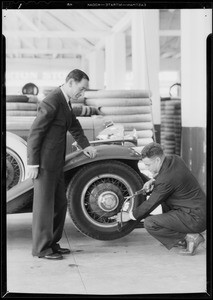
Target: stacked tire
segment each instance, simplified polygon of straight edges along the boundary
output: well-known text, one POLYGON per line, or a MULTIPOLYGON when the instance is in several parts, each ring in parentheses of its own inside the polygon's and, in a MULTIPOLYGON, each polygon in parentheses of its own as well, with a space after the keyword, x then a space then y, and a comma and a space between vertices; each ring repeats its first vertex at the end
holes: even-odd
POLYGON ((180 98, 163 98, 165 99, 161 99, 161 121, 162 119, 161 126, 161 143, 164 148, 165 153, 168 154, 175 154, 180 155, 181 143, 181 102, 180 98))
POLYGON ((89 91, 85 92, 85 104, 88 106, 92 106, 98 108, 99 117, 103 118, 103 122, 109 121, 113 121, 114 125, 119 124, 123 125, 126 134, 131 134, 135 129, 137 136, 137 142, 138 146, 144 146, 149 143, 153 141, 153 130, 152 109, 150 96, 150 92, 145 90, 99 90, 97 91, 89 91))
POLYGON ((6 95, 6 129, 7 133, 6 142, 6 180, 7 190, 8 190, 20 182, 27 178, 27 144, 26 142, 29 130, 37 114, 37 110, 38 100, 36 96, 30 95, 6 95))
POLYGON ((76 100, 72 100, 72 108, 74 113, 77 117, 80 116, 86 116, 97 115, 98 113, 98 111, 96 107, 92 106, 87 106, 85 103, 85 99, 86 98, 82 97, 76 100))
POLYGON ((7 95, 6 98, 6 119, 7 131, 15 132, 17 134, 25 139, 26 139, 26 134, 30 128, 37 114, 38 100, 39 99, 35 96, 29 95, 7 95))

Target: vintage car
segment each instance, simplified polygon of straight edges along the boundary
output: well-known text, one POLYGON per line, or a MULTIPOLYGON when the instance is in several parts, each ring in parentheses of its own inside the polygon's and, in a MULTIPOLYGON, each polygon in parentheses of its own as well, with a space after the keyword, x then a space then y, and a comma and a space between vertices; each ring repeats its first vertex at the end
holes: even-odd
MULTIPOLYGON (((104 240, 110 240, 119 238, 131 232, 135 227, 140 226, 139 222, 131 221, 123 224, 122 230, 118 229, 118 224, 113 218, 122 208, 127 211, 136 206, 147 198, 142 194, 125 202, 127 198, 142 188, 148 177, 139 167, 141 158, 138 142, 142 141, 143 145, 151 141, 153 137, 153 126, 151 112, 151 102, 145 91, 110 91, 112 97, 117 96, 121 106, 122 113, 119 106, 107 107, 102 105, 105 100, 105 94, 108 96, 109 91, 99 91, 104 94, 103 99, 93 93, 88 100, 87 106, 81 107, 93 109, 94 105, 104 111, 105 116, 78 117, 83 129, 88 138, 97 149, 97 155, 94 159, 90 159, 84 155, 82 150, 78 149, 74 152, 74 145, 69 132, 67 138, 67 153, 64 171, 69 214, 73 222, 82 233, 95 239, 104 240), (103 120, 110 120, 109 128, 103 128, 103 120), (122 123, 125 128, 119 127, 117 123, 122 123), (125 115, 110 115, 117 113, 125 115), (136 130, 139 136, 135 137, 136 130)), ((7 213, 32 212, 33 192, 33 181, 27 178, 26 165, 26 142, 29 129, 36 114, 36 99, 24 96, 7 96, 7 143, 7 213)), ((111 98, 106 101, 114 105, 115 99, 111 98)))
MULTIPOLYGON (((68 212, 74 224, 82 233, 95 239, 104 240, 111 240, 119 238, 128 234, 137 226, 138 222, 131 221, 124 224, 122 230, 118 230, 118 224, 113 218, 121 209, 126 198, 132 195, 137 191, 142 189, 144 183, 148 180, 148 176, 141 172, 138 165, 141 158, 140 153, 135 150, 134 137, 129 137, 125 139, 112 138, 103 140, 99 139, 91 142, 97 149, 97 156, 91 159, 84 155, 82 150, 79 149, 67 155, 64 170, 67 197, 68 201, 68 212)), ((32 210, 33 192, 33 182, 23 174, 22 179, 14 186, 7 190, 7 214, 22 212, 28 212, 32 210)), ((124 207, 126 211, 130 210, 133 206, 137 206, 145 200, 145 196, 141 194, 129 200, 124 207)), ((13 164, 9 164, 10 172, 13 164)), ((21 165, 21 157, 19 157, 19 164, 21 165)), ((9 181, 11 183, 11 175, 9 181)))

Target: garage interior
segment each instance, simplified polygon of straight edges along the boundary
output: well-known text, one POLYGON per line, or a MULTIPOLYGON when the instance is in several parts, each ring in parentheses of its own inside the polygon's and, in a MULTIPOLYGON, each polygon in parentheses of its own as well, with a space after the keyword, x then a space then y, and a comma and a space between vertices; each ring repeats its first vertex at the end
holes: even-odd
MULTIPOLYGON (((80 107, 76 103, 76 112, 91 140, 96 138, 105 121, 111 120, 115 123, 122 123, 126 132, 144 130, 144 122, 151 122, 152 126, 147 128, 147 136, 137 135, 138 150, 153 140, 162 144, 166 153, 180 155, 197 179, 206 194, 207 189, 206 166, 207 149, 207 39, 212 29, 212 12, 210 8, 190 9, 130 9, 126 8, 106 9, 70 9, 13 9, 5 7, 2 11, 2 32, 6 39, 5 56, 5 74, 6 100, 15 96, 29 96, 28 108, 24 111, 24 104, 17 114, 19 105, 6 101, 6 130, 16 134, 26 140, 28 130, 35 116, 38 103, 52 90, 62 84, 70 70, 77 68, 87 73, 90 79, 90 84, 80 107), (126 93, 130 102, 137 101, 136 91, 143 91, 150 100, 151 111, 146 120, 138 105, 132 104, 136 109, 132 117, 128 106, 124 113, 115 117, 114 112, 120 105, 110 105, 114 113, 108 109, 108 104, 104 105, 97 102, 91 102, 94 94, 100 91, 106 92, 106 103, 110 102, 107 92, 118 93, 117 99, 126 93), (28 83, 35 85, 36 89, 29 95, 28 83), (95 112, 89 111, 90 107, 95 107, 95 112)), ((205 293, 207 288, 206 244, 202 245, 194 257, 186 257, 178 255, 178 249, 166 250, 141 227, 137 228, 128 235, 118 240, 110 241, 100 241, 89 238, 76 229, 67 215, 62 244, 73 252, 61 262, 42 261, 31 256, 31 229, 32 213, 23 213, 7 214, 7 292, 12 293, 22 293, 68 295, 119 295, 178 294, 205 293)), ((67 150, 71 150, 71 140, 67 150)))

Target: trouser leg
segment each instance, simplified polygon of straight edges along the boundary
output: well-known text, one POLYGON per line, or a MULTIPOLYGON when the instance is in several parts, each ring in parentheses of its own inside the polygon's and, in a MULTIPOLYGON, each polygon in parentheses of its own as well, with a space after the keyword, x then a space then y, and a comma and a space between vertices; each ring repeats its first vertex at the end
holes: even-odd
POLYGON ((145 229, 149 232, 150 236, 151 235, 162 243, 167 249, 171 249, 177 242, 184 239, 186 235, 189 231, 189 228, 183 224, 183 223, 178 216, 176 211, 171 211, 163 214, 150 216, 145 219, 144 224, 145 229))
POLYGON ((59 177, 59 172, 49 172, 41 168, 40 170, 38 178, 34 180, 34 188, 33 211, 32 236, 33 240, 32 253, 35 256, 43 256, 47 254, 52 253, 52 248, 51 248, 53 237, 53 222, 54 216, 55 196, 55 192, 57 184, 57 181, 59 177))
POLYGON ((64 180, 64 175, 63 171, 62 171, 59 177, 58 183, 56 188, 55 197, 54 217, 53 228, 53 232, 52 247, 56 249, 60 246, 56 245, 59 240, 61 239, 63 232, 66 215, 67 209, 67 201, 65 189, 64 180))

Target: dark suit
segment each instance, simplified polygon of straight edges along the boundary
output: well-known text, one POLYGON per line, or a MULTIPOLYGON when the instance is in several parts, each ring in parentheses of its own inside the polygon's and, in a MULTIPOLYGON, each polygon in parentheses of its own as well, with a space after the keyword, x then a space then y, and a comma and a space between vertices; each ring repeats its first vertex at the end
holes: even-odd
POLYGON ((84 133, 80 124, 73 113, 70 109, 64 96, 60 88, 58 88, 52 92, 40 103, 37 116, 29 132, 27 147, 28 165, 39 165, 39 175, 34 181, 33 219, 32 231, 33 237, 33 247, 32 254, 35 256, 43 256, 50 253, 59 247, 57 243, 62 236, 67 207, 67 201, 65 191, 63 175, 63 168, 65 160, 66 148, 66 134, 68 130, 80 146, 84 148, 90 145, 88 140, 84 133))
POLYGON ((172 156, 166 156, 161 168, 155 179, 154 188, 148 200, 142 203, 138 208, 133 211, 133 214, 136 219, 140 219, 145 218, 144 225, 148 232, 157 239, 169 249, 171 249, 177 242, 185 237, 187 233, 198 233, 204 231, 206 228, 206 198, 196 179, 179 156, 174 155, 172 156), (163 214, 148 216, 150 212, 154 210, 160 203, 162 206, 163 214))

